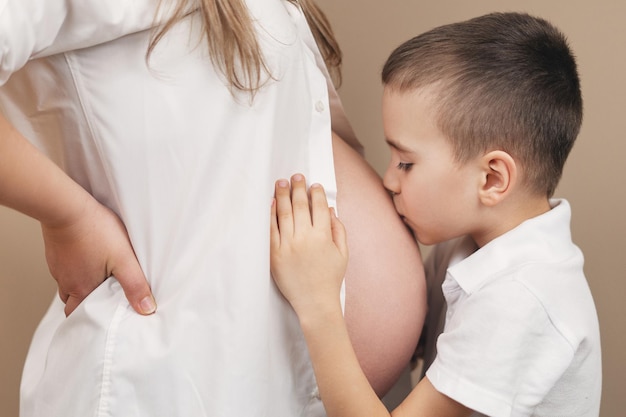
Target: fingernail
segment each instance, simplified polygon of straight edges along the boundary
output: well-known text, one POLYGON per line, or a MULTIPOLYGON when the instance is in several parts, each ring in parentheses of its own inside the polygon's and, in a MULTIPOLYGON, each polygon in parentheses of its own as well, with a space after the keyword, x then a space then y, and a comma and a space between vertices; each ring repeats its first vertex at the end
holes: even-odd
POLYGON ((156 305, 155 301, 152 296, 146 296, 140 303, 140 307, 142 314, 147 315, 153 314, 156 310, 156 305))
POLYGON ((277 182, 277 186, 283 188, 289 187, 288 186, 288 181, 286 180, 278 180, 277 182))
POLYGON ((310 188, 321 188, 321 184, 317 183, 315 183, 311 185, 310 188))
POLYGON ((303 175, 299 174, 295 174, 294 176, 293 174, 292 180, 297 181, 299 181, 303 180, 303 175))

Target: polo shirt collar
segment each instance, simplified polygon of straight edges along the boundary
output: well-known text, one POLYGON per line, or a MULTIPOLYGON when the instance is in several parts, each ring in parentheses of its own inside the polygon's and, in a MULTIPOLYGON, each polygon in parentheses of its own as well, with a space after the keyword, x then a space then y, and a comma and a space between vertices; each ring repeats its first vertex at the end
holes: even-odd
POLYGON ((552 199, 550 202, 551 210, 536 217, 527 220, 508 232, 496 238, 464 259, 449 267, 447 271, 448 277, 454 279, 468 295, 480 288, 485 284, 497 278, 507 271, 517 269, 523 264, 538 262, 554 261, 556 257, 569 256, 575 247, 571 242, 570 222, 571 216, 570 204, 565 199, 552 199))

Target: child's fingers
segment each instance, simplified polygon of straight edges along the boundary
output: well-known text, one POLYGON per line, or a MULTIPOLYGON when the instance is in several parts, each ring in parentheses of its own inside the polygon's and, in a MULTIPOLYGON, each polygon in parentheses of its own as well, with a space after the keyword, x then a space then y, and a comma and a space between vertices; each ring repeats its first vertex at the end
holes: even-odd
POLYGON ((270 247, 272 250, 280 246, 280 234, 277 217, 276 207, 277 205, 274 197, 271 204, 270 223, 270 247))
POLYGON ((326 230, 330 229, 331 223, 330 217, 329 215, 327 199, 323 187, 319 184, 313 184, 310 188, 311 209, 313 226, 326 230))
POLYGON ((283 238, 292 236, 294 228, 293 214, 291 202, 289 182, 283 178, 275 182, 275 203, 272 212, 275 213, 273 217, 275 218, 279 241, 283 238))
POLYGON ((330 216, 331 229, 333 240, 342 255, 346 258, 348 257, 348 253, 347 236, 344 225, 337 217, 334 208, 329 208, 330 216))
POLYGON ((308 195, 306 188, 306 181, 303 175, 299 174, 295 174, 291 179, 291 203, 293 211, 294 223, 294 231, 309 229, 311 225, 311 219, 308 195))

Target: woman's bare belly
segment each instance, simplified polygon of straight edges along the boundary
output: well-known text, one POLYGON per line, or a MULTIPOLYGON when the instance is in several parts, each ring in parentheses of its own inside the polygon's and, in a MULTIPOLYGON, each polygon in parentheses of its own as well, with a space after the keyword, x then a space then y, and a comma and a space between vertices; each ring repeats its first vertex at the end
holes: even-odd
POLYGON ((333 145, 338 192, 337 201, 338 213, 347 230, 350 259, 345 280, 346 290, 345 315, 350 336, 359 361, 367 377, 378 394, 382 396, 388 391, 408 364, 418 342, 426 311, 425 281, 421 258, 416 243, 397 214, 380 178, 359 154, 334 134, 333 145))

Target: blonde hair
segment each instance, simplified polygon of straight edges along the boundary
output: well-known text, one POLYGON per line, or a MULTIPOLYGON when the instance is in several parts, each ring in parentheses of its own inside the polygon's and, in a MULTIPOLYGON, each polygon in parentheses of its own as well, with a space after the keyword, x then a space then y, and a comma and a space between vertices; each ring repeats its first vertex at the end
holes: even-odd
MULTIPOLYGON (((164 24, 157 27, 151 39, 146 55, 147 62, 156 45, 174 25, 187 16, 191 1, 196 3, 195 11, 202 15, 202 28, 206 38, 210 58, 218 70, 223 73, 231 88, 253 94, 262 86, 266 75, 271 77, 256 37, 255 29, 244 0, 177 0, 173 6, 170 15, 164 24)), ((313 0, 287 0, 301 7, 336 87, 341 83, 341 69, 342 53, 332 31, 329 21, 313 0)), ((163 0, 158 5, 160 12, 163 5, 163 0)))

